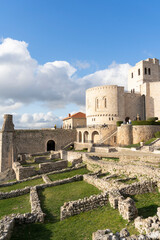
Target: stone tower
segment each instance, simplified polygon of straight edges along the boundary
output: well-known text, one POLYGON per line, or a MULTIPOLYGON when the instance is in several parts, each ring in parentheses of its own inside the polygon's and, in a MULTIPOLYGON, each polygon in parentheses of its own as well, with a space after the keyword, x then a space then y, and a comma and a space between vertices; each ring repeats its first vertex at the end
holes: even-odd
POLYGON ((136 65, 129 70, 128 79, 128 89, 129 91, 133 90, 137 92, 142 92, 141 85, 145 83, 160 82, 160 69, 159 60, 155 58, 151 59, 152 58, 148 58, 148 59, 140 61, 141 62, 136 63, 136 65))
POLYGON ((5 116, 4 114, 4 122, 2 128, 2 129, 0 132, 0 172, 2 172, 9 168, 12 168, 13 156, 13 141, 14 129, 14 125, 12 119, 12 115, 10 115, 6 114, 5 116))

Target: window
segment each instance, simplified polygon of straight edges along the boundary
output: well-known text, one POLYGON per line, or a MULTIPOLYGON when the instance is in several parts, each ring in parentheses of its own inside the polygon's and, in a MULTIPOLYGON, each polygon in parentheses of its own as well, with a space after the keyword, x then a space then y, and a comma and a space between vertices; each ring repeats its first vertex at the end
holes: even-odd
POLYGON ((104 102, 104 107, 107 108, 107 99, 105 97, 104 102))
POLYGON ((147 73, 147 69, 146 67, 144 73, 145 71, 145 76, 147 73))
POLYGON ((97 98, 97 108, 99 108, 99 102, 97 98))
POLYGON ((151 70, 152 69, 148 68, 148 75, 151 75, 151 70))
POLYGON ((138 75, 140 75, 140 69, 138 69, 138 75))
POLYGON ((131 73, 131 78, 133 78, 133 73, 131 73))
POLYGON ((99 102, 97 98, 96 100, 96 105, 98 109, 99 107, 99 102))

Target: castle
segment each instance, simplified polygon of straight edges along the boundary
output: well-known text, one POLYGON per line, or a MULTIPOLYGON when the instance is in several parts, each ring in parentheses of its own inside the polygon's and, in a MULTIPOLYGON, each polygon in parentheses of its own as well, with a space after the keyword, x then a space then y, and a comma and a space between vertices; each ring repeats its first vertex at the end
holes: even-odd
POLYGON ((127 116, 132 120, 134 120, 138 114, 142 120, 147 119, 151 117, 158 117, 160 120, 160 108, 159 104, 160 98, 159 94, 160 88, 160 69, 159 60, 154 58, 150 59, 151 58, 138 62, 134 67, 130 69, 128 77, 128 92, 124 91, 124 87, 114 85, 108 86, 100 86, 91 88, 86 91, 86 106, 87 126, 99 125, 108 124, 116 124, 117 121, 123 121, 127 116))
POLYGON ((130 124, 124 124, 117 128, 116 123, 118 121, 123 121, 127 118, 134 120, 138 114, 141 119, 144 120, 150 117, 158 117, 160 120, 160 107, 159 102, 160 98, 159 94, 160 86, 160 69, 159 60, 154 58, 152 59, 149 58, 136 64, 133 68, 130 69, 128 79, 128 88, 129 92, 125 91, 123 86, 118 86, 114 85, 108 86, 107 85, 90 88, 86 92, 86 126, 84 126, 85 120, 74 116, 74 120, 69 117, 63 120, 67 122, 66 126, 77 126, 77 129, 52 129, 30 130, 15 130, 13 124, 11 115, 5 115, 2 129, 0 132, 0 172, 12 167, 12 162, 16 161, 18 154, 27 153, 34 153, 52 150, 58 150, 63 148, 69 144, 75 142, 75 148, 80 149, 85 147, 90 149, 93 144, 126 145, 139 142, 143 139, 144 140, 153 137, 155 132, 160 130, 160 126, 133 126, 130 124))

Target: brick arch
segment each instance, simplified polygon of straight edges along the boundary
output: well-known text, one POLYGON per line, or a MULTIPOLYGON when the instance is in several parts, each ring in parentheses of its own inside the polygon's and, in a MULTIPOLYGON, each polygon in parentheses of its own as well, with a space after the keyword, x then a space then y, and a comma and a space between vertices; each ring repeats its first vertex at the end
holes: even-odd
POLYGON ((88 143, 89 137, 89 132, 87 131, 86 130, 83 134, 83 141, 84 143, 88 143))

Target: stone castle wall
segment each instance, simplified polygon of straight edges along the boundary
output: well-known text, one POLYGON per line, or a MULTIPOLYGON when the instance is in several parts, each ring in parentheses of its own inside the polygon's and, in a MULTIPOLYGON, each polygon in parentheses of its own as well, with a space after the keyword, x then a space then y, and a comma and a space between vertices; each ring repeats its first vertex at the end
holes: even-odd
POLYGON ((123 119, 124 113, 124 100, 123 95, 124 91, 124 87, 119 87, 115 85, 108 86, 104 85, 106 86, 101 86, 88 89, 86 92, 86 108, 87 126, 97 125, 110 124, 116 123, 116 121, 121 120, 122 117, 123 119), (121 107, 119 110, 119 102, 121 102, 121 107))
POLYGON ((139 125, 133 126, 129 124, 122 124, 121 126, 117 128, 117 144, 122 145, 128 145, 138 143, 142 141, 146 141, 154 137, 154 133, 158 131, 160 131, 160 126, 156 125, 139 125))
POLYGON ((59 150, 64 147, 68 144, 75 141, 76 139, 76 130, 66 129, 51 129, 45 130, 47 129, 41 130, 15 130, 14 135, 14 143, 16 155, 18 153, 31 153, 43 152, 47 151, 47 142, 52 139, 55 143, 55 151, 59 150))
POLYGON ((0 133, 0 172, 2 172, 9 168, 12 168, 12 163, 17 160, 18 154, 28 153, 29 154, 33 154, 39 152, 46 152, 47 150, 47 142, 52 139, 55 143, 55 150, 59 150, 66 146, 68 144, 72 142, 76 141, 76 130, 70 129, 53 129, 31 130, 14 130, 14 126, 12 120, 12 115, 5 115, 2 130, 0 133))

